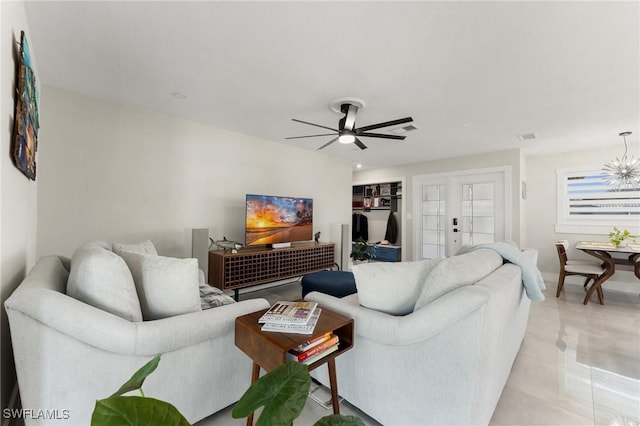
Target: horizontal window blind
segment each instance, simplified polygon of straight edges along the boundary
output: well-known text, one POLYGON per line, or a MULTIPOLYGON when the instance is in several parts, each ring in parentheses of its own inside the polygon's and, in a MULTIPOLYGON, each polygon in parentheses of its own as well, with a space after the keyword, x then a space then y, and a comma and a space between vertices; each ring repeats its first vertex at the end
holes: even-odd
POLYGON ((640 218, 640 191, 632 189, 613 189, 605 182, 606 174, 594 173, 571 173, 566 176, 565 183, 565 192, 568 203, 568 214, 570 218, 614 219, 619 218, 640 218))

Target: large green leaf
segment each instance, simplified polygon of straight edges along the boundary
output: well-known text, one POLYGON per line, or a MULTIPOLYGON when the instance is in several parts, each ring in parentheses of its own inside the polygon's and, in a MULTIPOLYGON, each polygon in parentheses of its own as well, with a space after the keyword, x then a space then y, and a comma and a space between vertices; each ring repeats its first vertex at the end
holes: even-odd
POLYGON ((112 395, 112 397, 122 395, 127 392, 141 388, 147 376, 149 376, 157 367, 159 363, 160 359, 160 355, 157 355, 142 367, 126 382, 120 387, 121 388, 112 395))
POLYGON ((365 426, 365 424, 360 418, 353 416, 334 415, 330 415, 322 418, 313 425, 316 426, 365 426))
POLYGON ((91 426, 120 426, 125 425, 148 426, 190 426, 187 421, 173 405, 163 401, 152 398, 135 396, 116 396, 97 401, 92 417, 91 422, 91 426))
POLYGON ((232 411, 232 417, 237 418, 246 417, 264 405, 263 410, 256 424, 258 426, 283 426, 290 425, 301 413, 307 398, 311 382, 307 366, 296 362, 287 362, 261 377, 253 383, 241 398, 232 411))

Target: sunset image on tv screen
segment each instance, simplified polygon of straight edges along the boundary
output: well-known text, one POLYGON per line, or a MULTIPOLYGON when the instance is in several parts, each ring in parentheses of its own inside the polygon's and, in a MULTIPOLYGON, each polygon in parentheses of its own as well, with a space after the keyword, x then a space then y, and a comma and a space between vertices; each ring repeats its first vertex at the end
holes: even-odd
POLYGON ((258 195, 252 195, 248 194, 246 198, 246 245, 258 245, 311 240, 313 229, 313 199, 258 195))

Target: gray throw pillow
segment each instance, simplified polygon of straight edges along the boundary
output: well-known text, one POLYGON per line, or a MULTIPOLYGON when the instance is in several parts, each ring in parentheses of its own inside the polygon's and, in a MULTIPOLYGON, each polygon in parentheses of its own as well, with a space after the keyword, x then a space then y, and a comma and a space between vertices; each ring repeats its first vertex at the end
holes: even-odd
POLYGON ((76 250, 72 256, 70 272, 66 291, 69 296, 100 309, 111 313, 129 321, 142 321, 142 314, 134 282, 128 267, 122 258, 105 247, 105 243, 96 241, 85 244, 76 250))
POLYGON ((139 243, 130 244, 120 243, 112 243, 112 248, 115 253, 120 254, 120 252, 125 251, 142 254, 159 255, 153 243, 149 240, 144 241, 139 243))
POLYGON ((200 300, 197 259, 190 258, 184 259, 121 251, 120 254, 128 266, 133 277, 140 301, 143 317, 146 320, 160 319, 192 312, 201 311, 200 300))

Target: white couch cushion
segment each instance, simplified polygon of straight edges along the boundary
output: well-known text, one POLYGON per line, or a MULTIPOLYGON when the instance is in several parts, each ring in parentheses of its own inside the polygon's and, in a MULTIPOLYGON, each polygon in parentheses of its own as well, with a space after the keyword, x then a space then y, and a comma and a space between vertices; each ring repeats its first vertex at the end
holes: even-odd
POLYGON ((183 259, 121 251, 120 254, 128 266, 133 277, 140 301, 143 316, 145 320, 159 319, 201 310, 200 304, 198 270, 198 260, 193 258, 183 259))
POLYGON ((356 265, 352 267, 359 299, 361 305, 371 309, 394 315, 404 315, 410 313, 413 309, 429 271, 439 263, 440 259, 409 262, 400 262, 396 263, 378 262, 356 265))
POLYGON ((492 250, 486 249, 479 250, 443 259, 440 263, 433 268, 424 282, 424 285, 415 305, 414 310, 415 311, 426 305, 445 294, 453 290, 466 285, 470 285, 482 279, 488 275, 503 264, 503 258, 499 254, 492 250))
POLYGON ((104 242, 95 241, 86 244, 77 249, 72 256, 70 272, 66 291, 69 296, 100 309, 111 313, 129 321, 142 321, 142 313, 132 275, 123 259, 119 256, 107 249, 104 242))
POLYGON ((153 243, 149 240, 144 241, 139 243, 132 244, 118 243, 112 243, 112 248, 115 253, 120 254, 120 252, 125 251, 142 254, 159 255, 153 243))

